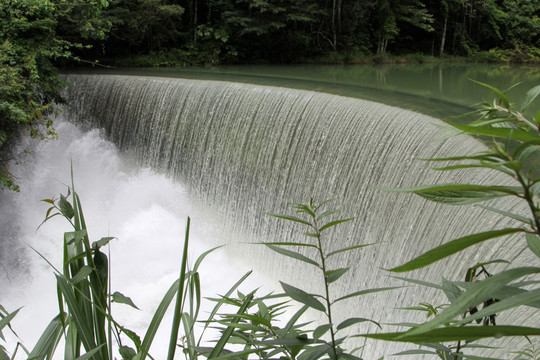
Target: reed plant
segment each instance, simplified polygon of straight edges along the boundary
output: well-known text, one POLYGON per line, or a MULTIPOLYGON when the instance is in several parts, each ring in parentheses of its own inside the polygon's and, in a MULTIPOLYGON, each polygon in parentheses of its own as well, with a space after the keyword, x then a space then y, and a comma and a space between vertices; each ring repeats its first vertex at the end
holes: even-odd
MULTIPOLYGON (((477 83, 492 90, 497 97, 491 102, 483 101, 472 114, 478 119, 467 125, 450 123, 459 133, 481 138, 487 147, 482 152, 442 158, 425 159, 432 162, 446 162, 451 164, 435 168, 439 171, 449 171, 475 169, 479 168, 500 173, 512 180, 513 185, 499 184, 480 185, 476 184, 435 184, 406 189, 385 189, 387 190, 413 193, 430 201, 459 206, 474 204, 486 210, 511 219, 513 226, 468 235, 445 243, 405 263, 388 270, 394 273, 401 273, 423 268, 462 251, 474 245, 510 235, 522 237, 524 245, 536 258, 540 257, 540 111, 529 117, 525 115, 529 107, 540 94, 540 85, 531 89, 521 104, 512 103, 505 92, 484 83, 477 83), (528 214, 520 214, 480 203, 493 199, 512 197, 522 202, 528 210, 528 214)), ((474 348, 477 340, 487 338, 540 336, 540 327, 528 327, 517 324, 502 325, 496 324, 495 317, 502 312, 522 306, 533 307, 536 317, 540 308, 540 289, 536 275, 540 272, 540 266, 511 267, 494 275, 486 269, 494 263, 508 262, 504 258, 484 263, 473 264, 465 272, 464 281, 452 281, 443 279, 441 285, 408 278, 401 278, 408 282, 442 290, 448 299, 450 305, 439 308, 424 304, 414 309, 431 311, 429 321, 419 324, 408 324, 410 329, 402 332, 364 335, 374 339, 422 344, 423 349, 407 351, 402 355, 423 354, 432 354, 442 359, 480 359, 464 350, 474 348), (523 277, 532 277, 527 281, 520 281, 523 277)))

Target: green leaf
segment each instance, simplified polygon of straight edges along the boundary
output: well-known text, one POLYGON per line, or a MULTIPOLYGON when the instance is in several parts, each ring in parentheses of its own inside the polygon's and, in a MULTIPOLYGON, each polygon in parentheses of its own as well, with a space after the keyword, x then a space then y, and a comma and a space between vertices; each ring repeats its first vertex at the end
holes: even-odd
POLYGON ((521 113, 540 95, 540 85, 534 87, 527 92, 526 97, 521 106, 521 113))
POLYGON ((132 360, 136 355, 136 351, 130 347, 128 346, 120 346, 119 348, 119 352, 122 357, 123 360, 132 360))
POLYGON ((62 337, 64 326, 68 326, 70 317, 67 324, 64 320, 67 314, 63 314, 63 316, 59 315, 52 319, 46 329, 42 333, 39 339, 32 350, 28 356, 29 359, 38 359, 51 358, 58 344, 62 337))
POLYGON ((475 80, 469 79, 472 81, 478 84, 490 89, 496 93, 499 97, 504 107, 508 109, 510 106, 509 101, 507 97, 503 92, 496 88, 488 84, 484 83, 475 80))
POLYGON ((534 267, 522 267, 508 270, 492 276, 484 280, 475 283, 464 293, 436 317, 429 322, 423 324, 416 328, 409 331, 407 335, 418 334, 424 333, 450 322, 460 315, 464 313, 469 309, 493 297, 493 293, 502 288, 511 281, 524 276, 540 272, 540 268, 534 267))
POLYGON ((443 287, 440 285, 433 283, 419 280, 415 279, 407 278, 392 276, 394 278, 402 280, 408 282, 424 286, 429 287, 435 288, 436 289, 443 290, 443 287))
POLYGON ((384 188, 379 188, 386 191, 414 193, 429 200, 454 205, 460 205, 469 204, 512 195, 520 195, 521 187, 503 186, 489 186, 469 184, 437 184, 433 185, 428 185, 411 188, 396 189, 384 188))
POLYGON ((442 278, 442 285, 443 291, 451 303, 453 303, 456 299, 458 297, 462 294, 462 292, 460 288, 451 282, 444 278, 442 278))
POLYGON ((125 334, 134 344, 136 347, 136 349, 140 349, 142 343, 140 338, 135 332, 124 327, 122 327, 121 330, 121 332, 125 334))
POLYGON ((325 354, 331 349, 329 345, 325 344, 324 344, 309 349, 303 352, 298 358, 298 360, 316 360, 320 358, 325 354))
POLYGON ((332 210, 330 210, 326 211, 317 217, 316 220, 319 221, 324 218, 326 217, 334 214, 340 212, 340 210, 336 209, 332 210))
POLYGON ((333 221, 330 222, 326 224, 319 229, 319 232, 321 232, 329 228, 345 222, 347 222, 355 219, 357 218, 348 218, 346 219, 341 219, 333 221))
POLYGON ((529 248, 536 256, 540 258, 540 238, 538 235, 534 234, 526 233, 526 238, 527 244, 529 248))
POLYGON ((87 317, 85 306, 81 306, 78 300, 73 287, 63 276, 57 275, 56 276, 58 287, 62 294, 68 306, 70 315, 74 323, 77 328, 77 332, 85 348, 92 349, 96 347, 92 325, 92 321, 87 317))
MULTIPOLYGON (((222 334, 221 338, 217 342, 212 351, 208 356, 208 359, 211 359, 220 356, 225 346, 228 342, 234 330, 234 326, 229 325, 222 334)), ((245 299, 238 311, 237 314, 244 314, 252 303, 253 297, 253 292, 245 297, 245 299)), ((233 318, 231 322, 233 324, 238 322, 239 319, 233 318)))
POLYGON ((499 127, 478 127, 451 123, 452 126, 470 135, 489 136, 507 139, 513 139, 525 142, 530 141, 534 141, 538 139, 537 135, 521 130, 513 128, 499 127))
POLYGON ((373 293, 391 290, 400 288, 402 287, 386 287, 382 288, 378 288, 363 290, 352 293, 339 298, 338 299, 333 302, 337 302, 350 298, 354 297, 361 296, 373 293))
POLYGON ((349 360, 363 360, 363 359, 354 355, 347 353, 342 353, 338 355, 338 359, 349 360))
POLYGON ((98 352, 99 352, 102 347, 106 345, 104 344, 102 344, 87 352, 83 355, 75 359, 78 360, 86 360, 91 358, 98 352))
POLYGON ((87 277, 92 273, 92 268, 88 266, 83 266, 77 273, 76 275, 71 278, 71 283, 75 285, 79 283, 81 281, 88 278, 87 277))
POLYGON ((313 332, 313 338, 314 340, 318 340, 320 338, 332 328, 332 324, 323 324, 315 329, 313 332))
POLYGON ((332 256, 337 254, 354 250, 369 246, 375 245, 377 243, 369 243, 371 244, 367 244, 357 245, 349 247, 336 250, 331 252, 327 254, 326 258, 328 258, 332 256))
POLYGON ((515 220, 529 225, 533 223, 533 220, 520 215, 495 208, 483 205, 484 204, 477 204, 476 206, 480 207, 487 210, 500 214, 513 219, 515 220))
POLYGON ((113 302, 121 304, 125 304, 130 306, 138 310, 140 310, 133 302, 130 298, 124 295, 117 291, 111 295, 112 299, 113 302))
POLYGON ((512 326, 468 326, 466 327, 449 327, 433 329, 419 334, 409 334, 415 329, 405 332, 369 334, 363 334, 359 336, 370 338, 389 341, 419 343, 436 342, 473 341, 484 338, 495 338, 511 336, 536 336, 540 335, 540 329, 536 328, 512 326))
POLYGON ((284 333, 288 333, 294 326, 298 320, 305 312, 309 307, 306 305, 302 306, 297 312, 290 317, 288 322, 284 328, 283 329, 284 333))
POLYGON ((507 228, 499 230, 494 230, 470 235, 453 240, 429 251, 410 261, 403 265, 388 270, 394 272, 403 272, 415 270, 424 267, 440 260, 456 253, 471 246, 482 242, 491 239, 519 232, 523 232, 523 229, 515 228, 507 228))
POLYGON ((432 351, 426 350, 419 349, 415 350, 408 350, 391 355, 394 356, 413 355, 418 355, 431 354, 435 355, 438 354, 434 351, 432 351))
POLYGON ((226 304, 226 300, 244 281, 251 275, 252 271, 249 271, 241 277, 227 292, 221 299, 217 300, 216 304, 210 313, 208 317, 209 321, 205 322, 205 326, 204 327, 199 338, 198 345, 199 346, 203 336, 202 336, 210 324, 210 321, 215 318, 216 315, 222 305, 226 304))
POLYGON ((342 276, 346 273, 347 273, 350 268, 348 267, 346 268, 342 268, 334 270, 326 271, 325 273, 326 279, 329 284, 334 282, 336 281, 342 276))
POLYGON ((68 219, 70 219, 74 217, 74 210, 72 206, 66 199, 63 195, 60 195, 59 206, 60 212, 61 210, 62 215, 68 219))
POLYGON ((313 225, 312 224, 300 218, 294 216, 288 215, 275 214, 269 213, 264 213, 267 215, 290 221, 296 222, 309 226, 313 225))
POLYGON ((278 246, 270 245, 266 244, 267 247, 278 253, 307 263, 315 266, 319 267, 319 264, 315 261, 299 253, 290 250, 284 249, 278 246))
POLYGON ((289 246, 306 247, 317 248, 317 246, 313 244, 300 243, 292 242, 262 242, 260 243, 251 243, 249 244, 262 245, 266 245, 285 246, 289 246))
POLYGON ((0 319, 0 332, 7 326, 9 326, 10 321, 15 317, 20 310, 22 308, 20 308, 5 316, 0 319))
POLYGON ((99 240, 95 242, 93 242, 92 247, 94 249, 98 249, 108 244, 111 240, 115 239, 115 237, 104 237, 99 240))
POLYGON ((292 286, 280 281, 281 286, 286 294, 293 299, 303 304, 311 307, 324 313, 326 310, 325 306, 320 302, 312 295, 307 293, 302 290, 292 286))
POLYGON ((341 330, 356 324, 364 322, 370 322, 376 325, 380 328, 382 329, 382 328, 379 323, 369 319, 363 318, 349 318, 341 323, 337 326, 337 330, 341 330))
POLYGON ((535 290, 527 291, 517 295, 500 300, 492 304, 461 320, 458 324, 465 324, 473 321, 479 319, 495 314, 499 313, 506 310, 540 300, 540 288, 535 290))

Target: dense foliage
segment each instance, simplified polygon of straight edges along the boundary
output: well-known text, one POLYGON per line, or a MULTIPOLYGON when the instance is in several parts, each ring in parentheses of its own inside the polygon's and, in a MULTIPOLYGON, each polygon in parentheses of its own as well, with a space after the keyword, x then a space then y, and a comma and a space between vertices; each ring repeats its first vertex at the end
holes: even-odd
POLYGON ((46 115, 51 114, 53 103, 61 101, 59 94, 61 84, 57 76, 53 62, 60 59, 73 58, 72 50, 82 47, 80 41, 84 38, 103 38, 104 32, 92 25, 92 20, 98 24, 99 9, 105 6, 106 2, 75 0, 68 2, 60 0, 0 0, 0 179, 0 185, 17 190, 17 186, 10 175, 6 163, 9 158, 17 155, 9 155, 7 149, 13 139, 17 137, 22 129, 28 130, 33 137, 43 137, 54 136, 51 120, 46 115), (66 30, 59 34, 60 23, 66 30))
POLYGON ((481 51, 511 49, 526 53, 516 60, 526 61, 531 47, 540 47, 540 3, 532 0, 385 0, 381 1, 365 0, 170 0, 112 0, 109 8, 103 12, 103 18, 111 24, 109 36, 104 41, 96 42, 92 54, 96 58, 112 58, 137 54, 163 55, 173 48, 177 51, 174 56, 155 61, 154 65, 233 62, 295 62, 313 59, 319 56, 342 61, 352 61, 359 56, 390 53, 398 54, 415 52, 437 56, 445 54, 470 56, 481 51))

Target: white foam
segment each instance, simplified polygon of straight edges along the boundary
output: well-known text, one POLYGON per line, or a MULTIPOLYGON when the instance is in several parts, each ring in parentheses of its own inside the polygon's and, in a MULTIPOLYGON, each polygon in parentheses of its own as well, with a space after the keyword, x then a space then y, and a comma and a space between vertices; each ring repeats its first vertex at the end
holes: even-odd
MULTIPOLYGON (((49 322, 58 312, 55 281, 51 267, 25 245, 35 248, 57 268, 61 269, 61 250, 63 233, 72 229, 62 217, 55 217, 36 230, 44 218, 48 205, 39 200, 67 193, 65 184, 70 184, 70 169, 73 164, 75 186, 82 202, 91 241, 107 236, 114 236, 110 249, 113 291, 119 291, 132 299, 141 311, 122 305, 113 305, 115 319, 142 337, 162 296, 178 276, 187 216, 193 215, 190 242, 191 265, 199 254, 220 243, 218 225, 209 223, 200 210, 194 210, 183 186, 151 170, 131 168, 112 144, 104 139, 99 131, 81 132, 77 127, 64 121, 57 121, 58 141, 34 143, 28 140, 26 145, 33 148, 33 154, 26 163, 12 168, 21 186, 21 193, 3 192, 0 212, 10 219, 1 233, 10 233, 13 244, 2 249, 15 249, 13 254, 2 254, 6 276, 0 276, 0 302, 9 312, 24 306, 11 324, 27 348, 31 349, 49 322)), ((222 294, 239 279, 245 270, 232 264, 224 251, 218 250, 207 258, 201 270, 203 296, 222 294)), ((159 335, 152 351, 157 358, 164 357, 170 324, 168 320, 163 326, 164 335, 159 335)), ((7 347, 11 352, 19 340, 5 332, 8 337, 7 347)), ((248 286, 254 288, 259 284, 254 280, 248 286)))

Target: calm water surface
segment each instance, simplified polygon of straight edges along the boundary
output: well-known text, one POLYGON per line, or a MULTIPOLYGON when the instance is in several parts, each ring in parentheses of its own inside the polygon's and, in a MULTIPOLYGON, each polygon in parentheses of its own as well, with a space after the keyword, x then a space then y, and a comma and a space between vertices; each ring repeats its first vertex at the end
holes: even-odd
MULTIPOLYGON (((319 91, 345 96, 367 99, 420 112, 443 119, 469 111, 471 105, 484 99, 492 101, 494 94, 490 90, 475 83, 470 79, 489 84, 502 90, 506 90, 519 83, 508 92, 515 103, 520 103, 529 89, 540 84, 540 66, 497 65, 477 64, 395 64, 397 65, 374 66, 363 65, 353 66, 303 65, 281 66, 252 65, 196 68, 119 69, 90 70, 101 73, 127 74, 241 82, 319 91)), ((536 101, 530 109, 540 109, 540 101, 536 101)))

